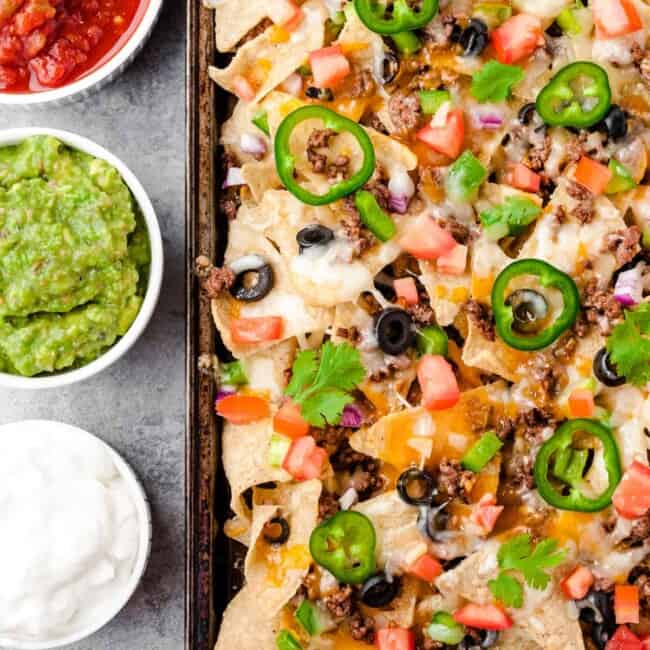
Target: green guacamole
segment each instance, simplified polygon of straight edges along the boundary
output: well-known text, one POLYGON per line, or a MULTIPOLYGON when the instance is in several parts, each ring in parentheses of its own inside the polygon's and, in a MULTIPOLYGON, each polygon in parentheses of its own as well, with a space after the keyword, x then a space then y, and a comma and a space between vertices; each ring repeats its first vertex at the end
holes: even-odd
POLYGON ((0 148, 0 371, 28 377, 84 365, 96 359, 126 333, 139 312, 146 287, 150 257, 150 248, 143 219, 127 186, 116 169, 104 161, 71 149, 52 137, 38 136, 26 140, 19 145, 0 148))

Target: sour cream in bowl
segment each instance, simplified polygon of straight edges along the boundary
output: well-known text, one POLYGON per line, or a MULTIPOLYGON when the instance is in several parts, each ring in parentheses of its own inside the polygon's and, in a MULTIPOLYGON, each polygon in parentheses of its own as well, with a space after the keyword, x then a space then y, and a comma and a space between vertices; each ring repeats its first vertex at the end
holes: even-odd
POLYGON ((25 421, 0 426, 0 605, 0 646, 26 650, 46 650, 78 641, 98 630, 115 617, 134 593, 144 573, 150 553, 151 517, 145 494, 132 470, 118 454, 96 437, 72 426, 50 421, 25 421))

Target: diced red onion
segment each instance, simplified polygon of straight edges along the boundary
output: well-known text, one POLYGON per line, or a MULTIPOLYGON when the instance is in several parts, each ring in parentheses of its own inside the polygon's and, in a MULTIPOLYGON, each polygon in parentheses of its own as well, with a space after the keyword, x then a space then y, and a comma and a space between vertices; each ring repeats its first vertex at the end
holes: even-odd
POLYGON ((245 133, 241 135, 240 143, 241 149, 246 153, 253 155, 262 155, 266 153, 267 149, 266 141, 260 136, 256 134, 245 133))
POLYGON ((219 403, 223 398, 236 394, 236 390, 227 386, 221 386, 218 391, 216 397, 215 403, 219 403))
POLYGON ((222 187, 224 189, 231 187, 245 185, 246 183, 244 180, 242 173, 242 169, 238 167, 229 167, 227 175, 222 187))
POLYGON ((635 268, 619 273, 614 290, 614 296, 617 301, 624 306, 628 307, 633 306, 641 302, 643 298, 643 280, 640 266, 636 266, 635 268))
POLYGON ((405 214, 408 208, 409 203, 415 192, 415 187, 413 181, 405 168, 400 167, 394 171, 388 184, 388 188, 390 193, 389 204, 389 209, 394 212, 401 214, 405 214))
POLYGON ((341 425, 345 427, 355 428, 359 428, 362 424, 364 420, 364 415, 358 407, 354 405, 346 405, 344 408, 341 421, 341 425))
POLYGON ((282 85, 282 89, 286 92, 290 94, 295 96, 299 96, 302 90, 303 86, 303 78, 298 73, 293 73, 286 79, 282 85))
POLYGON ((487 104, 473 107, 470 114, 473 127, 479 129, 495 130, 501 128, 504 123, 503 111, 497 106, 487 104))

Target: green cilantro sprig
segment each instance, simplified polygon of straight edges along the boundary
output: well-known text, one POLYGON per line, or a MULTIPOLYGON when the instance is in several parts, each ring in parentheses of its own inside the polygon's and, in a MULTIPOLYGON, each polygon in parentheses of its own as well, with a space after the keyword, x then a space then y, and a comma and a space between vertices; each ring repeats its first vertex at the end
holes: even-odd
POLYGON ((347 343, 336 345, 328 341, 322 347, 318 356, 315 350, 306 350, 299 353, 294 363, 292 379, 284 392, 300 405, 302 416, 315 427, 323 427, 327 424, 339 424, 344 407, 353 402, 354 398, 349 394, 364 378, 365 370, 361 360, 359 351, 347 343))
POLYGON ((522 534, 514 537, 502 544, 498 551, 497 558, 499 566, 502 570, 497 578, 488 582, 488 586, 495 599, 510 607, 520 608, 523 604, 523 586, 519 580, 506 572, 516 571, 522 574, 526 584, 535 589, 540 590, 545 590, 550 581, 550 576, 546 571, 555 567, 562 563, 566 557, 566 551, 558 548, 558 542, 551 538, 540 541, 533 549, 530 534, 522 534))
POLYGON ((650 329, 650 303, 642 303, 634 309, 625 311, 625 320, 614 328, 611 335, 607 341, 606 346, 611 361, 615 364, 618 374, 626 377, 627 381, 640 387, 650 381, 650 329))
POLYGON ((493 234, 492 239, 499 239, 506 235, 517 236, 522 234, 527 226, 531 223, 541 214, 542 210, 537 204, 530 199, 520 196, 510 196, 501 204, 481 212, 480 219, 488 234, 493 234))
POLYGON ((514 86, 522 81, 525 77, 523 70, 520 66, 514 65, 503 64, 495 60, 490 60, 472 75, 471 94, 480 102, 498 102, 507 100, 514 86))

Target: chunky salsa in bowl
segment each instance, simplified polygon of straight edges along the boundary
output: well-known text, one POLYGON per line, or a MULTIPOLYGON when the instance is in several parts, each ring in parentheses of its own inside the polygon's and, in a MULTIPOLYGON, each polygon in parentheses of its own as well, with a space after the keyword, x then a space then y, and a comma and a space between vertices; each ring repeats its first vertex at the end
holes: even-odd
POLYGON ((162 0, 0 0, 0 103, 29 103, 45 101, 75 94, 103 80, 110 80, 128 64, 146 41, 160 10, 162 0))
POLYGON ((148 323, 158 298, 162 273, 162 252, 161 237, 154 211, 142 187, 124 164, 93 143, 64 132, 26 129, 0 133, 0 386, 35 388, 60 385, 82 380, 110 365, 128 350, 148 323))

